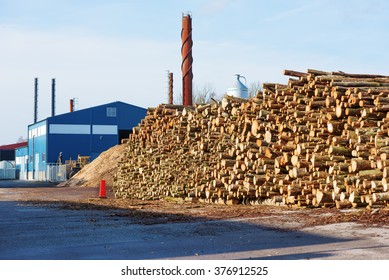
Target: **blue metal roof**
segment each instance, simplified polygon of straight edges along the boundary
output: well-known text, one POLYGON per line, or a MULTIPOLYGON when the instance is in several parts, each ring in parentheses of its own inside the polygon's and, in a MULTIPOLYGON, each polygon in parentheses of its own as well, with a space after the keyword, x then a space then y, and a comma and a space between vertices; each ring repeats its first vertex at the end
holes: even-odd
POLYGON ((119 129, 129 129, 137 125, 140 120, 146 115, 146 109, 138 106, 133 105, 118 101, 88 108, 49 117, 47 118, 48 124, 52 123, 61 124, 68 124, 66 123, 79 124, 91 123, 102 124, 117 124, 119 129), (115 117, 107 117, 106 107, 116 108, 117 116, 115 117))

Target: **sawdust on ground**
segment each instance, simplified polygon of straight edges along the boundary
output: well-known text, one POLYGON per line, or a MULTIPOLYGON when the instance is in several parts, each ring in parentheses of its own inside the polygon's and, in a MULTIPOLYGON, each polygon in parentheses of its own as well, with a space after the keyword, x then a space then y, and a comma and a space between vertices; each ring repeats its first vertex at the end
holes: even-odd
POLYGON ((357 209, 341 210, 334 208, 292 208, 284 206, 279 206, 259 205, 255 206, 239 205, 225 205, 185 202, 186 201, 166 201, 162 200, 154 201, 145 201, 133 199, 120 199, 110 198, 104 199, 92 198, 69 201, 64 200, 60 201, 30 201, 34 203, 48 205, 67 209, 78 210, 96 209, 103 210, 120 210, 111 215, 134 219, 143 224, 152 224, 185 222, 202 219, 207 220, 243 220, 254 223, 260 223, 274 228, 287 229, 301 229, 307 227, 348 222, 353 222, 368 227, 387 227, 389 224, 389 210, 384 208, 373 211, 365 209, 357 209))

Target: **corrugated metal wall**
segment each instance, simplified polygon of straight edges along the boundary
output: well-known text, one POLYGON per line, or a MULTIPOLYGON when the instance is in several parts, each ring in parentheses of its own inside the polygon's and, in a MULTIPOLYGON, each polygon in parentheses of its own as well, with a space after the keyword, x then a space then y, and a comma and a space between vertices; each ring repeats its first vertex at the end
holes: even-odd
POLYGON ((44 120, 29 126, 28 133, 28 179, 40 180, 45 181, 45 174, 47 159, 47 122, 48 121, 44 120))
POLYGON ((28 178, 32 179, 47 180, 46 172, 48 163, 57 163, 60 151, 62 154, 62 163, 69 159, 76 160, 78 155, 85 156, 91 156, 91 160, 95 159, 99 154, 120 142, 119 135, 124 134, 119 131, 131 131, 133 127, 137 125, 146 114, 146 109, 121 102, 115 102, 51 117, 43 121, 29 126, 28 153, 28 178))
POLYGON ((27 174, 28 154, 28 147, 22 147, 15 150, 15 155, 16 175, 16 179, 25 180, 27 179, 27 174))

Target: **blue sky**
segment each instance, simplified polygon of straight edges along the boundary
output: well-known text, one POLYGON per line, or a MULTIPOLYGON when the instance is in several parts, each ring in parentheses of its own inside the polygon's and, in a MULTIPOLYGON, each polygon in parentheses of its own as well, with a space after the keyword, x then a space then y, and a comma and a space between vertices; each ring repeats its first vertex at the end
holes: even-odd
POLYGON ((245 75, 248 84, 256 82, 286 82, 288 78, 281 73, 285 69, 304 71, 309 68, 330 71, 341 71, 357 73, 373 73, 389 75, 389 1, 381 0, 292 0, 288 1, 274 0, 166 0, 162 1, 150 0, 38 0, 34 1, 18 0, 0 0, 0 89, 1 99, 0 122, 0 145, 16 142, 20 136, 26 137, 27 125, 33 122, 33 86, 35 77, 39 78, 38 120, 44 119, 50 115, 51 79, 56 77, 57 89, 56 114, 64 113, 69 110, 69 99, 74 97, 78 99, 77 107, 81 109, 117 100, 148 108, 167 101, 167 69, 174 73, 174 91, 177 95, 181 90, 180 54, 181 42, 181 13, 191 12, 193 19, 193 54, 194 88, 209 85, 221 96, 233 83, 235 73, 245 75))

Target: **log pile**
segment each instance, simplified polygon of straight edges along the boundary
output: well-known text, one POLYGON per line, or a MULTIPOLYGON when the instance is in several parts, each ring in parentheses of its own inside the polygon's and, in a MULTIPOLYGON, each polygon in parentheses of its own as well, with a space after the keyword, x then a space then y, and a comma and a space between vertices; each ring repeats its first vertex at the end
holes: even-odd
POLYGON ((178 197, 209 202, 231 204, 243 203, 248 204, 268 203, 315 207, 334 207, 341 208, 360 207, 377 208, 389 206, 389 76, 362 74, 349 74, 342 72, 326 72, 309 69, 306 73, 287 70, 283 73, 291 77, 287 84, 265 83, 256 96, 248 100, 225 96, 222 101, 190 107, 162 104, 155 108, 149 108, 146 116, 128 139, 126 153, 118 165, 118 172, 115 178, 114 189, 117 198, 160 199, 166 197, 178 197))

